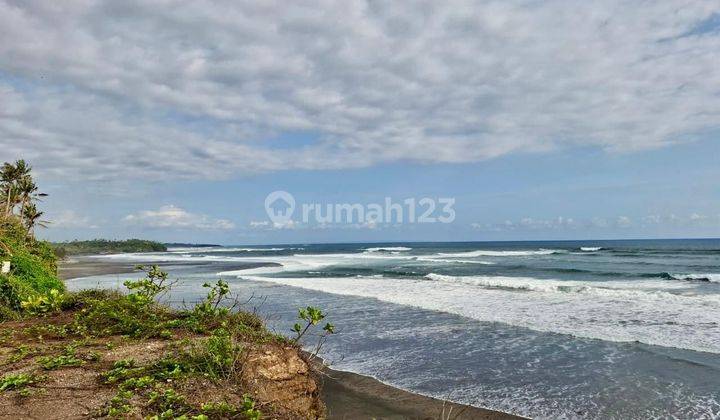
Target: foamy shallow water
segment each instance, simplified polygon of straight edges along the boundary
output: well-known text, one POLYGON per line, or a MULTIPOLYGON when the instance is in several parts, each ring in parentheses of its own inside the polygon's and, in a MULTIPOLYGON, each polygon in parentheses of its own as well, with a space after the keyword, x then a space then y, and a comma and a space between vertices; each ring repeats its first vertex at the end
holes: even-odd
MULTIPOLYGON (((421 393, 535 417, 556 418, 712 418, 720 414, 720 331, 720 286, 710 274, 720 272, 717 261, 720 244, 672 243, 658 244, 579 244, 557 243, 492 246, 485 244, 415 244, 302 246, 281 246, 191 251, 138 256, 125 255, 108 258, 164 261, 173 275, 182 279, 172 298, 189 301, 201 297, 201 282, 221 272, 242 295, 268 295, 262 310, 279 330, 288 330, 296 307, 315 303, 329 311, 340 332, 326 345, 324 356, 337 362, 335 367, 375 376, 386 382, 421 393), (281 266, 234 270, 236 263, 277 263, 281 266), (189 265, 171 266, 177 260, 189 265)), ((71 282, 71 287, 119 284, 119 276, 104 276, 71 282)))

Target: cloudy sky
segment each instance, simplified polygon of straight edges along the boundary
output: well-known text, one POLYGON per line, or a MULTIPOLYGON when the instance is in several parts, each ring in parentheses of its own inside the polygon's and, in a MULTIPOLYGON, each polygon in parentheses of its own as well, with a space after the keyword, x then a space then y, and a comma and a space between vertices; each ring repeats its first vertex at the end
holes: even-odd
POLYGON ((720 236, 720 3, 713 1, 477 1, 473 2, 279 1, 0 1, 0 161, 24 158, 34 166, 41 187, 51 195, 42 205, 52 225, 41 234, 52 239, 138 236, 171 241, 250 243, 379 240, 449 240, 720 236), (451 224, 362 224, 330 225, 269 223, 264 206, 265 195, 276 190, 291 191, 298 203, 369 203, 412 198, 455 197, 456 220, 451 224))

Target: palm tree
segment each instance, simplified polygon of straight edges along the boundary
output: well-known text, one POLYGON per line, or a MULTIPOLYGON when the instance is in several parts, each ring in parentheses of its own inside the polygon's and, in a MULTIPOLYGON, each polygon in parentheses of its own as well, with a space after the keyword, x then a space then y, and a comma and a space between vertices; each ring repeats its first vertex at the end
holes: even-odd
POLYGON ((44 213, 37 210, 35 204, 31 202, 27 202, 24 206, 22 212, 23 216, 25 220, 25 225, 27 229, 27 236, 33 235, 35 225, 46 228, 48 222, 40 219, 44 213))
POLYGON ((5 216, 12 214, 16 205, 21 204, 20 209, 21 215, 23 201, 21 193, 18 191, 21 183, 24 183, 27 188, 29 180, 31 184, 32 178, 30 174, 32 168, 22 159, 16 161, 14 165, 8 162, 4 163, 0 172, 0 178, 3 184, 5 207, 5 216))
POLYGON ((24 160, 20 159, 13 164, 5 162, 0 170, 0 181, 2 185, 2 190, 4 194, 3 200, 5 209, 4 214, 7 216, 14 214, 15 207, 19 205, 19 215, 22 222, 24 217, 23 212, 24 206, 28 203, 37 200, 41 197, 47 196, 47 194, 37 192, 37 187, 30 173, 32 169, 24 160))
POLYGON ((32 234, 35 226, 47 227, 47 222, 40 219, 44 213, 37 210, 35 202, 48 195, 43 193, 38 193, 38 189, 31 175, 31 168, 24 160, 19 159, 14 164, 5 162, 0 169, 0 190, 3 194, 2 198, 4 202, 4 214, 6 217, 15 215, 15 208, 18 207, 18 216, 21 222, 26 228, 28 238, 32 238, 32 234))
POLYGON ((23 209, 23 203, 22 198, 21 183, 25 182, 27 186, 27 180, 32 184, 32 178, 30 174, 32 169, 23 159, 20 159, 15 162, 15 171, 14 182, 16 190, 15 193, 15 201, 10 205, 15 205, 20 204, 20 209, 19 209, 21 216, 23 209))
POLYGON ((5 209, 4 214, 9 215, 10 211, 11 197, 13 193, 14 188, 14 184, 16 176, 17 170, 16 166, 8 162, 5 162, 2 167, 0 171, 0 177, 5 195, 4 199, 5 203, 5 209))
MULTIPOLYGON (((30 175, 26 175, 17 182, 17 199, 21 209, 24 209, 26 205, 32 201, 32 200, 36 200, 39 194, 37 192, 38 189, 31 176, 30 175)), ((20 211, 20 220, 22 223, 24 216, 24 211, 20 211)))

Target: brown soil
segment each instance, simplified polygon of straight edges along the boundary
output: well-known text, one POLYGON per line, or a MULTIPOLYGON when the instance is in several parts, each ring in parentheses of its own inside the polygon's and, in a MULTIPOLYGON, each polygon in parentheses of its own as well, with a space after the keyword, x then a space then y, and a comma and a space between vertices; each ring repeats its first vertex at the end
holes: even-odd
MULTIPOLYGON (((199 336, 176 337, 172 340, 133 340, 117 336, 77 341, 54 332, 73 319, 73 314, 65 312, 55 316, 10 322, 0 323, 0 378, 10 374, 27 373, 37 378, 35 382, 21 389, 0 391, 0 419, 34 418, 41 419, 82 419, 98 417, 118 390, 116 385, 106 384, 102 376, 119 360, 133 359, 138 366, 146 365, 177 349, 178 338, 187 344, 203 338, 199 336), (46 371, 38 362, 41 356, 59 356, 69 344, 77 345, 76 357, 82 360, 82 366, 68 366, 46 371)), ((241 371, 231 379, 215 380, 194 377, 171 384, 173 388, 186 397, 186 401, 194 407, 209 402, 225 402, 240 406, 244 395, 250 395, 265 418, 297 419, 318 418, 323 417, 324 407, 319 398, 319 388, 310 366, 301 356, 296 348, 273 342, 266 344, 241 343, 244 349, 241 371)), ((133 399, 129 401, 132 406, 130 418, 141 418, 143 401, 133 399)))

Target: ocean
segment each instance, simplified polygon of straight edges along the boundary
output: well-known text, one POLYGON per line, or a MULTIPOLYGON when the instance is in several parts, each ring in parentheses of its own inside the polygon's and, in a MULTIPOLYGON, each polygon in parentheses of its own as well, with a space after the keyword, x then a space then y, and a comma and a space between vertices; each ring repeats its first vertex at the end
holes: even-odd
MULTIPOLYGON (((196 301, 204 296, 203 283, 221 276, 249 309, 258 311, 276 331, 289 334, 299 306, 320 306, 337 329, 320 351, 333 368, 372 376, 388 384, 422 394, 536 418, 667 418, 720 419, 720 240, 686 240, 344 244, 308 244, 170 249, 163 253, 108 255, 96 258, 160 264, 178 281, 169 298, 175 305, 196 301)), ((71 289, 94 287, 115 288, 138 273, 80 278, 67 281, 71 289)))

